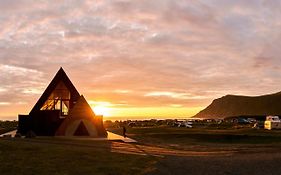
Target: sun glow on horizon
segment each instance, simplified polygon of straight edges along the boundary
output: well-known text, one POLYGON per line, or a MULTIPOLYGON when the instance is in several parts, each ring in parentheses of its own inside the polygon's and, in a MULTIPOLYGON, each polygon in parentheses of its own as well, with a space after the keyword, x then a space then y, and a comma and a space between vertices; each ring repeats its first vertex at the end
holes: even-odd
POLYGON ((106 107, 107 106, 103 106, 99 105, 101 106, 92 106, 92 108, 94 112, 96 115, 111 116, 110 112, 110 108, 106 107))
POLYGON ((89 103, 92 109, 96 115, 111 116, 111 107, 110 109, 111 103, 107 102, 95 101, 90 100, 89 103))
POLYGON ((137 117, 138 118, 180 118, 184 117, 186 118, 190 117, 194 115, 203 109, 203 107, 187 107, 177 104, 173 104, 169 106, 151 107, 145 107, 141 106, 135 107, 126 107, 106 101, 99 101, 89 100, 89 103, 91 107, 96 115, 103 115, 105 120, 106 119, 113 119, 123 117, 132 119, 137 117))

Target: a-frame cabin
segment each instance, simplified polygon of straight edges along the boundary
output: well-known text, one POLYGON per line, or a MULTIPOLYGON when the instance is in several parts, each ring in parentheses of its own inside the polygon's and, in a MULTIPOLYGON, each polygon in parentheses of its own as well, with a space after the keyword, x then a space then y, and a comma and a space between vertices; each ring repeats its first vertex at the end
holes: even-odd
MULTIPOLYGON (((58 132, 59 128, 69 128, 68 125, 72 124, 71 127, 78 127, 72 129, 78 132, 72 132, 73 136, 77 135, 82 136, 80 135, 99 137, 106 137, 107 134, 103 126, 102 116, 96 116, 92 110, 83 96, 81 96, 68 77, 61 67, 47 88, 33 108, 29 114, 30 115, 19 115, 19 120, 18 133, 25 135, 30 131, 34 132, 36 135, 43 136, 53 136, 55 135, 66 136, 66 132, 58 132), (78 125, 73 126, 72 121, 74 121, 74 119, 78 119, 85 122, 78 125), (76 111, 79 105, 79 112, 76 111), (78 105, 75 110, 76 102, 78 105), (87 126, 84 125, 86 120, 87 126), (93 134, 93 130, 95 130, 95 134, 93 134), (85 111, 89 111, 86 114, 85 111), (75 109, 73 112, 71 111, 75 109)), ((67 133, 67 136, 71 136, 71 134, 67 133)))

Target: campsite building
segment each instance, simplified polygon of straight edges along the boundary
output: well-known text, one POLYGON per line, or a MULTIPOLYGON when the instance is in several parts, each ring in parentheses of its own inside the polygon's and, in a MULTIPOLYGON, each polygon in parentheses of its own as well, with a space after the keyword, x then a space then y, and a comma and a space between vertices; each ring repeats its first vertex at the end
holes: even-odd
POLYGON ((19 122, 18 131, 21 135, 25 135, 29 132, 33 131, 32 132, 39 136, 81 136, 102 137, 106 137, 107 133, 103 125, 103 120, 102 116, 97 116, 93 111, 90 106, 87 102, 85 98, 81 95, 79 93, 66 74, 61 67, 47 88, 28 115, 18 115, 19 122))

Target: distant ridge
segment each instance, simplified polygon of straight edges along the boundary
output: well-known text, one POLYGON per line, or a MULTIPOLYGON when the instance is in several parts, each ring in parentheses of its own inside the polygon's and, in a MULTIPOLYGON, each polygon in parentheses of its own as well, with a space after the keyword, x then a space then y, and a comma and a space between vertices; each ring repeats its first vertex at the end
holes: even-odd
POLYGON ((278 92, 278 93, 253 97, 249 96, 227 95, 217 99, 213 100, 213 102, 206 108, 194 116, 194 118, 224 118, 233 116, 254 115, 259 115, 257 116, 266 115, 281 115, 281 92, 278 92))

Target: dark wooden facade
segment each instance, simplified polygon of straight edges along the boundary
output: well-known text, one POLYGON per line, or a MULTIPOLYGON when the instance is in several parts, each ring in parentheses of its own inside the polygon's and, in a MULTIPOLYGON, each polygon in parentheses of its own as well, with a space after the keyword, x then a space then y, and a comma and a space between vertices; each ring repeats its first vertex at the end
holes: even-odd
MULTIPOLYGON (((71 112, 77 102, 81 97, 79 93, 70 80, 62 68, 61 67, 47 88, 28 115, 18 115, 19 124, 18 129, 18 133, 25 135, 30 131, 34 132, 37 136, 54 136, 61 125, 71 112)), ((102 123, 103 122, 95 123, 94 122, 90 124, 99 129, 99 133, 96 137, 104 137, 107 135, 102 123)), ((101 118, 94 115, 90 117, 97 118, 101 118)))

